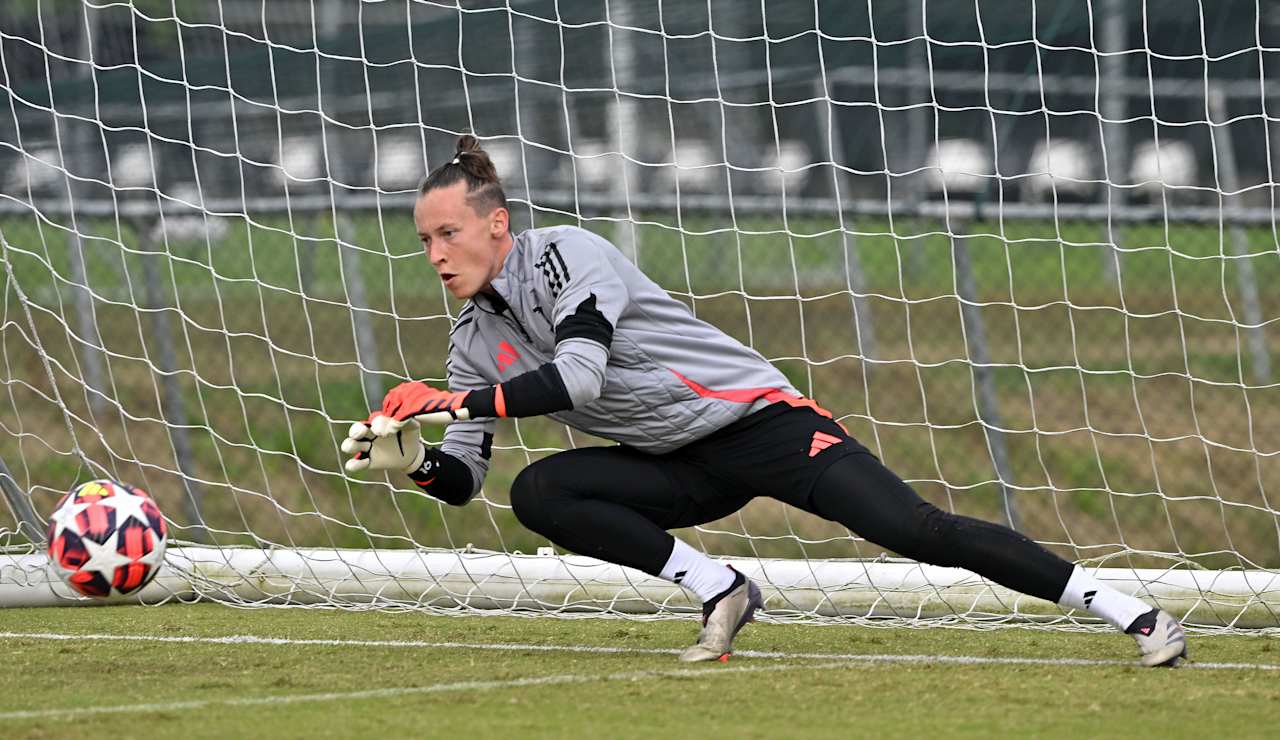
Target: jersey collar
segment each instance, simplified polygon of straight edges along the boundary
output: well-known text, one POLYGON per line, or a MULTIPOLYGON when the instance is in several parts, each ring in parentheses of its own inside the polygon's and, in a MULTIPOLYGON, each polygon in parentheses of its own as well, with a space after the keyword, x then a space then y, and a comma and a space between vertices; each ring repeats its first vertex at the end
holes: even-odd
POLYGON ((518 253, 522 251, 526 241, 524 232, 513 237, 512 248, 505 257, 503 265, 497 276, 491 281, 490 286, 497 296, 492 296, 485 293, 477 293, 471 300, 481 308, 492 313, 500 313, 508 308, 510 296, 513 295, 513 288, 521 282, 518 253))

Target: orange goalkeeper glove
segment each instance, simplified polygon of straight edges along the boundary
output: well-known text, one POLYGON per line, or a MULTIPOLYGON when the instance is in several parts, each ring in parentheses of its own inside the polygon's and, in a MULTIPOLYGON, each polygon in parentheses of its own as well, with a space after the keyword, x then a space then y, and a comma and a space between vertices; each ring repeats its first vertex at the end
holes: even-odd
POLYGON ((381 410, 370 415, 369 423, 374 434, 384 436, 398 431, 411 420, 434 424, 445 424, 455 421, 464 421, 471 418, 471 412, 464 404, 471 392, 452 392, 440 390, 421 382, 414 381, 400 384, 389 391, 384 398, 381 410))

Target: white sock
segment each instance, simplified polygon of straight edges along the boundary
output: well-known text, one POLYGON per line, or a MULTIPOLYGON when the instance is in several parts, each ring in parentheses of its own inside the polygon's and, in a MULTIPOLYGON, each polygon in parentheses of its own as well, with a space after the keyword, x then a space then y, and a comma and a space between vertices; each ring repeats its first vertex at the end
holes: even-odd
POLYGON ((1153 608, 1139 599, 1125 594, 1102 583, 1080 567, 1075 566, 1058 604, 1064 607, 1086 611, 1107 621, 1118 629, 1123 630, 1130 626, 1136 618, 1149 611, 1153 608))
POLYGON ((677 538, 674 538, 674 548, 659 576, 693 591, 704 602, 728 589, 734 580, 734 572, 728 567, 713 560, 677 538))

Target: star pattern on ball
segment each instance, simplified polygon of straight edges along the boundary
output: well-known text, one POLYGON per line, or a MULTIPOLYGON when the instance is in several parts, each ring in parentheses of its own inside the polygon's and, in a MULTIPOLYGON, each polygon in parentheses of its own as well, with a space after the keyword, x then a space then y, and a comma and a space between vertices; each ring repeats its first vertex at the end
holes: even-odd
POLYGON ((48 553, 53 570, 75 591, 86 596, 100 597, 134 592, 146 585, 163 565, 167 540, 163 520, 152 520, 159 515, 154 499, 111 481, 92 481, 75 488, 50 515, 48 553), (90 490, 92 495, 80 496, 83 490, 90 490))
POLYGON ((90 557, 79 569, 83 571, 95 571, 102 574, 109 583, 113 581, 116 569, 120 566, 132 564, 133 560, 118 551, 117 539, 119 530, 116 530, 100 545, 88 537, 82 538, 82 543, 90 557))
POLYGON ((56 524, 53 534, 54 538, 60 535, 67 526, 75 521, 76 516, 94 504, 92 503, 68 503, 58 509, 51 515, 51 520, 56 524))
POLYGON ((116 512, 116 519, 117 527, 122 526, 128 518, 132 517, 145 524, 147 523, 148 519, 143 507, 149 499, 136 495, 124 495, 122 496, 115 496, 105 499, 101 503, 111 506, 116 512))
MULTIPOLYGON (((115 496, 107 500, 116 511, 117 534, 130 517, 145 525, 148 525, 148 517, 143 507, 148 503, 149 499, 137 495, 115 496)), ((157 547, 153 538, 151 551, 135 561, 154 567, 158 565, 163 557, 163 550, 157 547)), ((150 536, 156 537, 153 531, 150 536)), ((135 562, 130 559, 125 562, 135 562)))

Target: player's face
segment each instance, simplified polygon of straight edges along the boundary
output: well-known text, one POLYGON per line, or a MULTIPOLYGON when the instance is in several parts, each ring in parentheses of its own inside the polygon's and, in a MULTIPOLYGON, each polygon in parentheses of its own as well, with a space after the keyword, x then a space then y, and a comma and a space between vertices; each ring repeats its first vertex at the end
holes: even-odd
POLYGON ((508 211, 504 208, 497 208, 486 214, 477 213, 466 201, 466 182, 459 182, 449 187, 433 189, 418 199, 414 211, 415 223, 427 257, 452 295, 461 300, 465 300, 486 289, 501 270, 503 262, 511 247, 508 225, 508 211))

